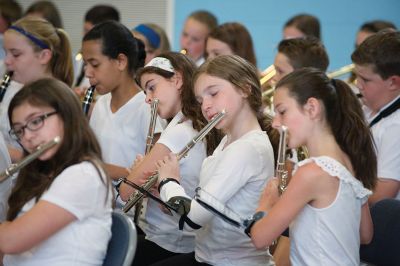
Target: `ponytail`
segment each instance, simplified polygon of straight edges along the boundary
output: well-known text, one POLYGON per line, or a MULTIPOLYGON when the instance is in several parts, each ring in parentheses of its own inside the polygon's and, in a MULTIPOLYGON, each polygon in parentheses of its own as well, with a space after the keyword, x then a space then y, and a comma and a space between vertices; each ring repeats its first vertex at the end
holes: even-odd
POLYGON ((60 40, 58 46, 54 47, 53 56, 50 63, 51 71, 54 77, 62 81, 71 87, 73 82, 74 76, 73 72, 72 55, 71 48, 69 39, 66 32, 63 29, 59 28, 55 30, 60 40))
POLYGON ((371 132, 364 118, 360 103, 359 101, 350 88, 344 81, 332 79, 331 84, 335 88, 337 95, 337 107, 333 110, 327 110, 327 118, 334 136, 341 149, 348 155, 352 163, 356 175, 362 182, 364 186, 369 189, 373 189, 376 183, 377 169, 377 161, 371 132), (360 152, 360 148, 362 148, 362 152, 360 152))
POLYGON ((260 125, 262 130, 266 132, 271 143, 273 150, 275 160, 277 157, 278 159, 279 141, 280 136, 279 131, 272 127, 272 122, 273 118, 269 115, 265 114, 261 111, 257 114, 257 119, 260 125))

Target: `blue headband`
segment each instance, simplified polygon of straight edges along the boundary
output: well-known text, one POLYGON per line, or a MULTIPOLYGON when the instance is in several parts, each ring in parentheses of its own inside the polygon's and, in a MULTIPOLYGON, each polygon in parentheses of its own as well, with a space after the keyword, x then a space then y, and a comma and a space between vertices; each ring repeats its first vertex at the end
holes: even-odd
POLYGON ((145 36, 151 45, 155 48, 159 48, 160 44, 160 37, 157 32, 154 31, 154 30, 147 26, 143 24, 140 24, 133 29, 145 36))
POLYGON ((23 29, 19 27, 15 26, 10 26, 9 29, 12 29, 22 34, 28 38, 34 43, 38 46, 43 49, 50 49, 49 46, 39 39, 23 29))

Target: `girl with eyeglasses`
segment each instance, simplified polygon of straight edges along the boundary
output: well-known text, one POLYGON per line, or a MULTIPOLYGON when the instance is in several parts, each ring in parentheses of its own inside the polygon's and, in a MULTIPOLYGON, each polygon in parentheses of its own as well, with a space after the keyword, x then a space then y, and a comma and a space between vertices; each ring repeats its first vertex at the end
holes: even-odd
POLYGON ((22 88, 14 97, 10 103, 8 114, 11 126, 10 135, 20 143, 24 150, 24 156, 34 152, 39 146, 49 142, 56 137, 60 137, 60 142, 46 151, 33 161, 19 171, 16 183, 8 202, 9 206, 6 222, 0 224, 0 253, 5 254, 3 265, 101 265, 105 256, 111 232, 112 191, 110 183, 101 166, 101 152, 100 147, 82 112, 81 105, 70 88, 60 81, 53 79, 41 79, 22 88), (88 186, 92 192, 87 193, 88 186))

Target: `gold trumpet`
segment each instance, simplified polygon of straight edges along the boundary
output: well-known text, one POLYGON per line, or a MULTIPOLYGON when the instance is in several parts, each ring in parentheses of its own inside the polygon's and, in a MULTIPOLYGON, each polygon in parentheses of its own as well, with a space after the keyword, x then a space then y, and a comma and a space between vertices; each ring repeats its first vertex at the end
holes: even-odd
POLYGON ((24 167, 43 154, 43 153, 51 148, 60 142, 60 137, 57 136, 52 140, 44 144, 39 146, 36 150, 24 158, 19 162, 16 164, 11 164, 6 170, 1 173, 0 174, 0 183, 10 177, 24 167))
POLYGON ((276 71, 274 65, 271 65, 265 69, 262 73, 262 77, 263 76, 260 80, 261 86, 262 86, 267 82, 273 78, 276 73, 276 71))
POLYGON ((354 64, 351 64, 344 66, 327 74, 328 77, 332 79, 332 78, 336 78, 345 74, 349 73, 353 71, 355 67, 354 64))
MULTIPOLYGON (((178 161, 186 156, 190 150, 194 147, 196 143, 202 140, 219 122, 225 115, 225 111, 223 110, 214 117, 194 138, 190 141, 185 146, 177 155, 178 161)), ((128 201, 124 206, 122 210, 126 213, 141 200, 145 195, 139 191, 135 191, 131 196, 128 201)), ((158 173, 154 173, 141 187, 147 191, 157 183, 158 179, 158 173)))

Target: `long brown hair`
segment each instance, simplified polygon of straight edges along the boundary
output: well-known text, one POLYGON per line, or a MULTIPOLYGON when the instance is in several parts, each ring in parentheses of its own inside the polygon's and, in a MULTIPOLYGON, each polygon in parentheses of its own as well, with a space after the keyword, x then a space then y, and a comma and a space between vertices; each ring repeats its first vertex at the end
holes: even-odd
MULTIPOLYGON (((168 52, 159 55, 158 57, 166 58, 170 61, 175 71, 178 71, 182 76, 182 85, 180 97, 182 104, 182 112, 185 116, 187 118, 191 120, 193 124, 193 128, 199 131, 207 124, 207 120, 203 116, 201 110, 201 106, 197 103, 192 86, 192 80, 196 66, 191 59, 181 53, 173 52, 168 52)), ((214 150, 222 138, 222 134, 218 130, 214 129, 206 136, 207 150, 207 155, 211 155, 214 150)), ((137 74, 138 80, 145 73, 154 73, 168 79, 172 78, 174 73, 155 67, 146 67, 139 70, 137 74)))
MULTIPOLYGON (((10 124, 12 124, 12 114, 15 108, 25 103, 35 106, 48 106, 53 108, 60 117, 64 125, 64 136, 59 148, 55 155, 50 159, 45 161, 35 160, 21 170, 18 175, 17 181, 8 202, 10 207, 7 216, 7 220, 13 220, 26 202, 34 198, 38 199, 46 189, 48 189, 54 180, 65 168, 83 161, 92 161, 99 171, 98 167, 101 156, 101 150, 94 134, 90 128, 87 120, 82 111, 81 105, 77 97, 73 93, 70 88, 60 81, 47 78, 41 79, 23 87, 14 97, 10 103, 8 113, 10 124)), ((27 150, 23 154, 28 155, 27 150)), ((109 182, 107 178, 107 187, 109 182)))
POLYGON ((256 67, 238 55, 221 55, 209 60, 208 60, 197 70, 193 79, 194 84, 201 74, 206 74, 223 79, 233 84, 235 88, 242 91, 248 95, 247 100, 250 106, 257 118, 262 130, 266 131, 273 147, 275 158, 277 154, 277 149, 279 142, 279 132, 272 127, 272 119, 270 116, 263 114, 261 91, 261 86, 256 67))
POLYGON ((239 23, 235 22, 226 23, 222 24, 217 27, 212 31, 210 33, 208 37, 215 39, 227 44, 230 47, 234 54, 238 55, 247 60, 254 65, 257 66, 257 63, 253 43, 251 36, 249 32, 245 26, 239 23))
POLYGON ((288 89, 289 95, 295 99, 300 106, 306 105, 307 100, 312 97, 321 101, 324 107, 325 113, 325 117, 333 136, 340 147, 349 157, 355 172, 355 177, 361 181, 366 188, 373 189, 377 179, 377 161, 371 132, 365 121, 359 100, 356 97, 349 86, 343 81, 334 79, 330 80, 325 73, 314 68, 304 68, 295 71, 286 76, 276 84, 276 90, 283 87, 288 89))

